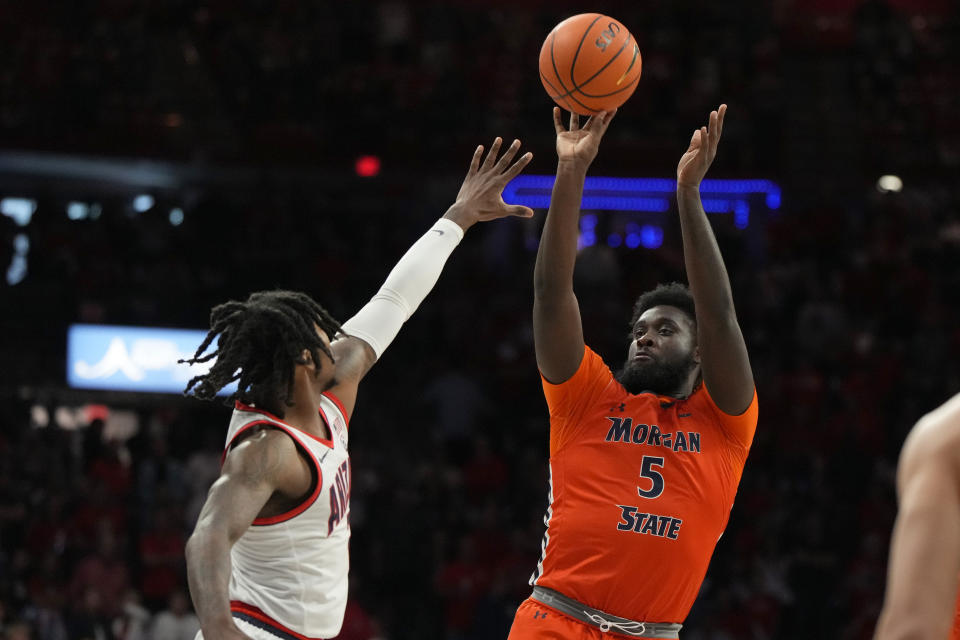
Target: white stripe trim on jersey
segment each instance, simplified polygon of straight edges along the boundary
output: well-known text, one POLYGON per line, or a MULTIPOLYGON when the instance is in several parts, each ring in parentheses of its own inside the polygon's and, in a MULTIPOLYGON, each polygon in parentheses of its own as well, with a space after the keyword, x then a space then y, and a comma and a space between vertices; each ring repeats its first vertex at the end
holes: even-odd
POLYGON ((550 537, 549 532, 550 521, 553 515, 552 508, 554 498, 553 494, 552 471, 552 463, 548 465, 548 481, 549 485, 548 496, 548 504, 546 512, 544 516, 545 531, 542 540, 542 552, 536 568, 529 580, 529 584, 536 585, 543 572, 543 566, 550 537))

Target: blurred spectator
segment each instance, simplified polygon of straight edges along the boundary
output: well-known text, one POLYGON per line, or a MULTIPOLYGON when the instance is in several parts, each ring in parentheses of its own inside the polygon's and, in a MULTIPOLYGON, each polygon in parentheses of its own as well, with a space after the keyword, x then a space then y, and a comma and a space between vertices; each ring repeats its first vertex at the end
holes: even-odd
POLYGON ((341 632, 337 635, 335 640, 380 640, 384 638, 376 621, 361 605, 356 598, 352 597, 348 600, 341 632))
MULTIPOLYGON (((138 476, 138 491, 141 525, 149 522, 161 504, 181 504, 186 500, 187 494, 186 480, 182 463, 168 453, 168 435, 157 432, 149 437, 149 454, 140 462, 138 476)), ((178 528, 184 525, 178 521, 172 524, 178 528)))
POLYGON ((72 608, 67 620, 67 634, 69 638, 79 640, 107 640, 113 637, 112 617, 106 612, 108 608, 116 609, 117 607, 110 607, 104 601, 101 592, 94 588, 90 587, 79 594, 79 598, 72 600, 72 608))
POLYGON ((123 640, 148 640, 147 632, 151 621, 151 615, 141 602, 140 594, 136 591, 131 589, 125 595, 121 616, 114 619, 112 629, 114 637, 123 640))
POLYGON ((189 603, 186 593, 181 590, 176 590, 171 593, 167 607, 155 616, 150 631, 149 640, 192 640, 200 628, 199 620, 194 613, 190 610, 189 603))
POLYGON ((155 610, 170 599, 173 592, 185 581, 185 563, 184 556, 185 542, 179 510, 159 504, 154 510, 146 528, 141 535, 139 546, 139 555, 142 566, 140 590, 148 606, 155 610))
POLYGON ((492 449, 489 439, 481 433, 473 436, 473 456, 466 464, 463 470, 464 482, 468 497, 475 503, 485 497, 498 494, 508 486, 510 479, 507 465, 501 456, 495 453, 492 449))
POLYGON ((70 582, 69 593, 72 602, 79 604, 83 619, 97 620, 101 615, 105 618, 114 616, 121 611, 124 596, 130 585, 129 570, 126 562, 121 553, 120 545, 114 532, 106 522, 98 530, 96 550, 88 554, 77 563, 70 582))
POLYGON ((490 577, 490 567, 481 559, 476 556, 471 540, 462 539, 458 542, 456 555, 452 560, 441 566, 436 578, 436 586, 444 602, 445 620, 445 637, 449 640, 461 640, 469 638, 470 631, 478 604, 489 585, 490 577))
POLYGON ((445 370, 441 369, 423 391, 422 398, 432 410, 442 441, 453 450, 464 447, 474 433, 487 401, 481 389, 468 372, 455 363, 460 359, 455 356, 449 356, 450 363, 445 370))
POLYGON ((15 621, 5 627, 3 638, 5 640, 34 640, 34 635, 31 625, 25 621, 15 621))
MULTIPOLYGON (((92 444, 93 451, 89 453, 87 457, 88 463, 87 476, 96 483, 100 483, 113 498, 121 499, 125 498, 131 486, 130 456, 123 443, 116 439, 105 440, 101 438, 92 444)), ((91 436, 101 431, 102 423, 99 419, 94 421, 90 428, 91 436)))
POLYGON ((199 447, 190 454, 185 464, 185 475, 188 487, 188 497, 185 510, 184 525, 188 531, 192 531, 207 495, 209 488, 219 475, 220 465, 220 458, 223 447, 220 437, 211 430, 207 430, 199 435, 199 447))
POLYGON ((40 640, 69 640, 66 623, 62 613, 65 604, 62 590, 56 586, 51 585, 38 592, 34 591, 31 598, 32 603, 27 605, 23 612, 24 619, 30 622, 34 630, 36 638, 40 640))

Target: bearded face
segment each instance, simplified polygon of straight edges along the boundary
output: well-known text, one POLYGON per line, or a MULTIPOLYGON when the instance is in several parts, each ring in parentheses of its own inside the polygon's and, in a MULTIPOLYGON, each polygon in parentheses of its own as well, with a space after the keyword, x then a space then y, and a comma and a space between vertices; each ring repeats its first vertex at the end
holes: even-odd
POLYGON ((628 358, 623 367, 616 375, 616 378, 630 394, 636 394, 646 391, 650 391, 660 395, 675 396, 689 378, 690 373, 696 369, 697 363, 689 353, 686 358, 675 361, 658 361, 651 358, 644 359, 628 358))
POLYGON ((628 392, 635 394, 646 391, 669 396, 680 396, 689 393, 693 375, 699 365, 696 349, 696 324, 686 313, 675 307, 663 305, 650 308, 642 314, 635 324, 627 359, 622 369, 616 374, 616 378, 628 392))

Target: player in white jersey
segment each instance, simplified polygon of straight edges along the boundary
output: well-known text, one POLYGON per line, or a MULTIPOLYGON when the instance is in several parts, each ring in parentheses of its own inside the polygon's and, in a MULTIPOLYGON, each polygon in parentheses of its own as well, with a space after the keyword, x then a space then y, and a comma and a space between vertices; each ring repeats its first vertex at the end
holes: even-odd
POLYGON ((531 160, 529 152, 511 164, 519 149, 518 140, 497 160, 501 142, 498 137, 484 160, 482 146, 477 148, 455 203, 400 259, 375 297, 341 327, 324 309, 303 293, 276 291, 254 293, 245 301, 230 301, 211 311, 211 330, 189 363, 216 360, 209 372, 191 380, 186 391, 210 400, 226 385, 237 379, 236 405, 228 431, 220 477, 212 487, 186 550, 190 590, 202 628, 197 637, 212 640, 247 638, 319 639, 335 637, 341 629, 347 596, 350 477, 347 430, 360 381, 390 343, 403 324, 431 290, 452 250, 473 223, 509 216, 532 217, 530 208, 503 203, 501 191, 531 160), (203 355, 216 337, 217 350, 203 355))

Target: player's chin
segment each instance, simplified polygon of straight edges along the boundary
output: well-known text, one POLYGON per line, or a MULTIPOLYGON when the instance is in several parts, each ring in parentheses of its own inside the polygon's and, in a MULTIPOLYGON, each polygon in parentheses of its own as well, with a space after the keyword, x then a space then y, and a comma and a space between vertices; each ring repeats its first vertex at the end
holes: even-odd
POLYGON ((639 359, 633 358, 627 360, 624 364, 622 370, 625 373, 631 373, 651 371, 655 370, 658 366, 658 363, 652 359, 639 359))
POLYGON ((620 370, 615 373, 615 378, 629 390, 649 377, 649 372, 657 365, 652 361, 640 361, 633 359, 628 359, 620 370))

